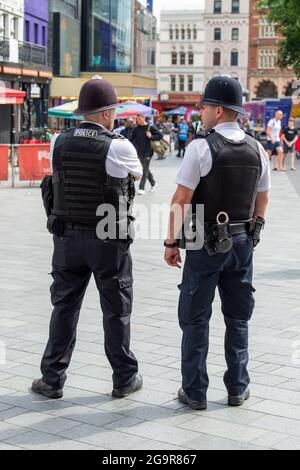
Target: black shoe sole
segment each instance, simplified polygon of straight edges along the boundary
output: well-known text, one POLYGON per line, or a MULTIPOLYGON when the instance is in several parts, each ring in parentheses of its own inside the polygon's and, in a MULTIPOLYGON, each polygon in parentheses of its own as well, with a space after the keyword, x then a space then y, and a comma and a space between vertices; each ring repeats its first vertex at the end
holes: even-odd
POLYGON ((50 399, 59 399, 63 397, 63 392, 62 390, 48 391, 41 390, 40 388, 36 388, 32 386, 31 389, 32 392, 36 394, 42 395, 50 399))
POLYGON ((244 395, 246 396, 234 397, 228 397, 228 406, 235 407, 239 407, 244 405, 245 401, 249 400, 250 396, 250 391, 246 391, 248 392, 244 395))
POLYGON ((187 396, 185 397, 179 394, 178 395, 178 400, 179 402, 189 406, 191 409, 196 410, 202 411, 207 410, 207 402, 199 402, 189 399, 187 396))
POLYGON ((125 398, 131 394, 136 392, 142 389, 143 385, 143 381, 141 381, 137 386, 131 389, 126 390, 126 388, 124 388, 124 390, 117 389, 113 389, 112 394, 111 394, 113 398, 117 398, 122 399, 120 398, 125 398))

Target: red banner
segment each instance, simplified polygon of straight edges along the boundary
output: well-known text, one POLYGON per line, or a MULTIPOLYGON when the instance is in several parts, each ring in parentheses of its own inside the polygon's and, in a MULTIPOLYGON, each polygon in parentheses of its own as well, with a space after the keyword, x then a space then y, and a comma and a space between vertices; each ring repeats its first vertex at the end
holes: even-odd
POLYGON ((9 146, 7 145, 0 145, 0 181, 7 181, 8 179, 8 164, 9 146))
POLYGON ((50 144, 39 144, 35 145, 29 144, 24 145, 19 145, 18 148, 19 172, 19 177, 20 181, 31 181, 42 180, 44 176, 48 175, 52 173, 50 160, 50 144))

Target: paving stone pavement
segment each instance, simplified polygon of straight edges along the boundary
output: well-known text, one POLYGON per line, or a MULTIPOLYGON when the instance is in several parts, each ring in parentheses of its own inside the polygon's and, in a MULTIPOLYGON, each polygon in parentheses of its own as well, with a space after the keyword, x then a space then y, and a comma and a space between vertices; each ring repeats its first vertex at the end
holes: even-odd
MULTIPOLYGON (((224 326, 218 296, 215 302, 212 322, 209 361, 210 385, 208 410, 204 412, 191 411, 176 401, 176 393, 180 385, 180 331, 177 321, 178 286, 182 271, 169 268, 164 264, 161 240, 138 240, 132 248, 135 278, 132 323, 132 348, 139 360, 144 380, 144 389, 124 400, 111 400, 111 371, 103 350, 103 336, 98 295, 94 285, 90 284, 81 314, 76 348, 69 372, 63 400, 53 401, 28 393, 31 380, 39 375, 39 363, 46 343, 51 309, 49 293, 51 265, 51 238, 45 230, 45 220, 38 187, 10 189, 0 184, 0 238, 1 242, 0 291, 0 449, 147 449, 151 450, 238 449, 300 449, 300 246, 299 225, 300 205, 298 179, 290 179, 290 174, 272 174, 273 186, 267 225, 263 234, 263 241, 255 253, 256 310, 251 323, 251 357, 252 397, 242 409, 227 409, 226 396, 222 378, 225 368, 223 349, 224 326)), ((174 180, 180 161, 173 156, 161 162, 153 162, 153 168, 158 181, 158 191, 137 199, 136 211, 141 213, 137 223, 146 223, 146 213, 139 208, 140 203, 168 205, 175 187, 174 180)), ((156 229, 158 224, 152 223, 151 230, 156 229)), ((167 217, 161 216, 165 226, 167 217)))

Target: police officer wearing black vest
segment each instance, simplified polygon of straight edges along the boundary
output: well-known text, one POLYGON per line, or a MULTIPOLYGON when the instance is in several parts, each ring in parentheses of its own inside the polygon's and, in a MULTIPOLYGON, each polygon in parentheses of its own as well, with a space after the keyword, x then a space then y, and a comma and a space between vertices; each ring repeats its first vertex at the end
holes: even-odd
POLYGON ((52 179, 42 182, 49 185, 43 196, 48 216, 48 229, 54 236, 54 246, 51 297, 54 308, 51 319, 49 340, 41 362, 42 378, 33 382, 32 391, 50 398, 61 398, 68 368, 76 342, 76 330, 83 298, 92 274, 98 288, 103 316, 105 352, 113 370, 113 397, 122 398, 142 388, 142 378, 138 371, 138 363, 130 348, 130 318, 132 307, 132 262, 129 248, 132 240, 130 211, 134 195, 134 178, 139 179, 143 173, 135 150, 131 143, 123 137, 112 133, 118 96, 111 84, 98 75, 84 84, 80 92, 79 107, 74 113, 85 117, 78 128, 69 129, 56 136, 51 146, 53 170, 52 179), (114 215, 112 226, 103 232, 101 222, 106 226, 105 218, 108 205, 114 215), (49 195, 53 189, 53 200, 49 195))
MULTIPOLYGON (((207 85, 201 105, 201 111, 204 128, 188 146, 184 160, 176 179, 178 188, 173 198, 170 219, 168 238, 165 242, 165 260, 171 267, 181 267, 180 247, 184 246, 182 241, 177 239, 178 227, 182 225, 184 205, 191 205, 194 216, 197 207, 204 205, 203 244, 193 250, 193 237, 188 238, 187 248, 179 302, 179 320, 182 331, 182 387, 178 393, 178 400, 193 409, 203 410, 207 408, 207 391, 209 383, 206 364, 209 345, 209 324, 216 287, 218 287, 226 328, 225 349, 227 369, 223 379, 228 393, 228 406, 241 406, 250 396, 249 384, 250 380, 247 368, 249 358, 248 349, 248 323, 253 313, 254 303, 252 280, 253 262, 253 249, 259 242, 269 198, 270 182, 270 170, 267 154, 261 145, 241 130, 236 121, 239 114, 245 114, 242 107, 242 88, 238 81, 228 76, 221 76, 212 78, 207 85), (181 216, 176 215, 175 207, 179 207, 181 216)), ((200 228, 195 227, 196 218, 191 219, 195 236, 200 228)))

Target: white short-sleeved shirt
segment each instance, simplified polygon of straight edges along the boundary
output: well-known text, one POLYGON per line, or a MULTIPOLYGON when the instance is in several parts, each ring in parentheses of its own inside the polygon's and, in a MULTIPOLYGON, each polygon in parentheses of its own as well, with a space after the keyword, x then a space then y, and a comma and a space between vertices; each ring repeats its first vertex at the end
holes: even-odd
MULTIPOLYGON (((108 175, 113 177, 120 178, 126 178, 130 174, 136 177, 141 177, 143 173, 142 167, 136 151, 134 146, 126 139, 114 139, 111 143, 107 157, 106 162, 106 170, 108 175)), ((50 159, 52 163, 53 157, 53 153, 56 140, 59 135, 60 134, 56 134, 53 138, 51 142, 50 149, 50 159)), ((99 124, 93 122, 92 124, 104 127, 99 124)))
MULTIPOLYGON (((281 120, 277 120, 274 118, 268 122, 268 123, 267 127, 270 128, 272 137, 274 141, 279 142, 280 140, 280 134, 282 125, 281 124, 281 120)), ((268 136, 267 140, 271 141, 271 138, 268 136)))
MULTIPOLYGON (((183 162, 176 178, 176 184, 184 186, 190 189, 195 190, 199 184, 201 179, 207 175, 212 170, 212 155, 208 143, 203 139, 196 139, 188 145, 183 162)), ((262 174, 258 188, 258 192, 262 192, 269 191, 271 187, 271 179, 269 158, 266 152, 260 143, 258 143, 262 165, 262 174)), ((215 126, 214 130, 230 140, 239 142, 245 138, 245 133, 240 128, 236 122, 227 122, 215 126)))

